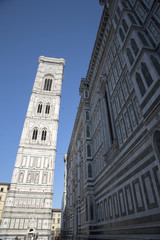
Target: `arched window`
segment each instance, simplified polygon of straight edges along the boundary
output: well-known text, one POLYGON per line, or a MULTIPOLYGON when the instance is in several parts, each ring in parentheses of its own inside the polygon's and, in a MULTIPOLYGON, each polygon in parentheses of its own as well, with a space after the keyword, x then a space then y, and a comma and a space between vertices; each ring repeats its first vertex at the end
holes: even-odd
POLYGON ((37 113, 41 113, 42 111, 42 104, 41 102, 38 106, 37 111, 37 113))
POLYGON ((87 156, 90 157, 91 157, 91 147, 88 143, 87 148, 87 156))
POLYGON ((154 142, 157 154, 158 154, 158 158, 160 155, 160 131, 158 130, 157 130, 154 135, 154 142))
POLYGON ((144 46, 150 47, 149 46, 149 45, 144 35, 145 34, 143 34, 140 32, 138 32, 138 35, 140 39, 144 46))
POLYGON ((90 220, 93 220, 94 218, 94 209, 93 200, 90 200, 90 220))
POLYGON ((85 98, 88 98, 89 94, 88 95, 88 90, 85 90, 84 95, 85 98))
POLYGON ((128 30, 128 26, 125 20, 126 19, 122 19, 122 25, 126 33, 128 30))
POLYGON ((35 179, 35 183, 38 183, 39 179, 39 173, 36 173, 35 179))
POLYGON ((24 174, 25 173, 21 172, 19 178, 19 182, 22 183, 23 181, 24 174))
POLYGON ((128 9, 128 5, 127 5, 126 1, 122 1, 122 4, 124 8, 128 9))
POLYGON ((130 49, 128 48, 126 49, 127 55, 127 56, 131 65, 133 64, 134 59, 130 49))
POLYGON ((160 75, 160 64, 155 56, 151 55, 150 58, 158 74, 160 75))
POLYGON ((46 139, 47 132, 48 131, 44 130, 42 132, 41 140, 45 141, 46 139))
POLYGON ((145 87, 142 80, 140 73, 136 73, 136 81, 140 91, 142 97, 143 97, 146 91, 145 87))
POLYGON ((117 13, 120 18, 121 11, 119 7, 119 5, 116 10, 117 13))
POLYGON ((89 120, 89 111, 86 111, 86 120, 89 120))
POLYGON ((51 91, 52 81, 52 79, 50 79, 46 78, 44 84, 44 90, 47 91, 51 91))
POLYGON ((90 138, 90 128, 87 124, 86 129, 86 134, 87 138, 90 138))
POLYGON ((152 84, 153 80, 149 71, 145 63, 143 62, 142 61, 141 66, 142 72, 145 78, 146 82, 148 86, 148 87, 152 84))
POLYGON ((48 104, 46 105, 45 114, 49 114, 50 110, 50 105, 48 104))
POLYGON ((34 129, 33 132, 32 136, 32 140, 37 140, 38 133, 38 129, 34 129))
POLYGON ((92 176, 92 166, 90 162, 88 165, 88 177, 91 178, 92 176))
POLYGON ((88 201, 86 197, 86 221, 88 221, 88 201))
POLYGON ((121 27, 119 30, 119 34, 122 41, 123 42, 125 37, 123 31, 121 27))
POLYGON ((139 51, 139 49, 137 45, 135 40, 132 38, 131 39, 131 46, 136 57, 139 51))
POLYGON ((137 24, 135 20, 135 19, 131 13, 128 13, 128 16, 132 24, 137 24))
POLYGON ((118 19, 116 13, 114 17, 115 24, 119 23, 118 22, 118 19))
POLYGON ((42 182, 45 184, 46 182, 47 184, 47 173, 44 173, 42 182))

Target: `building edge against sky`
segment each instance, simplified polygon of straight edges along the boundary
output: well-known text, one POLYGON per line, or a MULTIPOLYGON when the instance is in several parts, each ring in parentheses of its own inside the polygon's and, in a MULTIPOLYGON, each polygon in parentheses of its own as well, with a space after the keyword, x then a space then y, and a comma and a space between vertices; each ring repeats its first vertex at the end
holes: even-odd
POLYGON ((11 239, 15 239, 16 236, 22 238, 26 236, 28 232, 32 232, 39 233, 39 239, 47 239, 51 234, 51 219, 53 190, 53 183, 55 159, 58 123, 60 103, 61 91, 65 61, 64 59, 52 58, 41 56, 39 59, 39 64, 29 104, 24 124, 13 173, 10 189, 7 196, 2 222, 0 228, 0 238, 11 239))
POLYGON ((160 5, 158 0, 146 0, 142 1, 134 0, 125 1, 121 0, 110 1, 103 0, 99 1, 104 7, 102 16, 86 78, 82 78, 79 90, 81 97, 67 154, 66 165, 64 199, 62 218, 62 236, 66 239, 136 239, 160 239, 160 230, 159 226, 160 220, 160 47, 160 31, 159 27, 160 17, 160 5))

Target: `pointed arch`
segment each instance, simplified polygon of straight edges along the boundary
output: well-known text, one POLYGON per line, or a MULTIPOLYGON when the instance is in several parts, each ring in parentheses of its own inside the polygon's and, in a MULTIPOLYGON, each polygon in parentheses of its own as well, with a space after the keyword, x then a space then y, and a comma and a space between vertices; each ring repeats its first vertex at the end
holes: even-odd
POLYGON ((89 143, 87 146, 87 157, 91 157, 91 147, 89 143))
POLYGON ((126 50, 127 56, 131 65, 132 65, 134 60, 131 50, 128 48, 126 50))
POLYGON ((90 162, 88 165, 88 177, 91 178, 92 178, 92 166, 90 162))
POLYGON ((41 101, 38 105, 37 109, 37 113, 41 113, 42 111, 42 104, 41 101))
POLYGON ((42 130, 41 140, 45 141, 46 139, 47 134, 47 130, 45 129, 42 130))
POLYGON ((128 26, 126 21, 123 17, 122 21, 122 25, 126 33, 128 30, 128 26))
POLYGON ((86 127, 86 137, 89 138, 90 138, 90 128, 88 124, 86 127))
POLYGON ((125 37, 123 31, 121 27, 119 30, 119 34, 122 41, 123 42, 125 37))
POLYGON ((32 140, 37 140, 38 132, 38 128, 34 128, 33 131, 32 136, 32 140))
POLYGON ((135 55, 136 57, 139 51, 139 49, 136 42, 134 38, 131 38, 131 46, 133 51, 135 55))
POLYGON ((50 77, 46 77, 44 82, 44 86, 43 90, 47 91, 51 91, 52 83, 52 78, 50 77))
POLYGON ((141 64, 141 69, 145 79, 148 86, 148 87, 152 84, 153 80, 151 75, 146 64, 143 62, 141 64))
POLYGON ((50 112, 50 104, 48 103, 47 102, 45 110, 45 114, 49 114, 50 112))

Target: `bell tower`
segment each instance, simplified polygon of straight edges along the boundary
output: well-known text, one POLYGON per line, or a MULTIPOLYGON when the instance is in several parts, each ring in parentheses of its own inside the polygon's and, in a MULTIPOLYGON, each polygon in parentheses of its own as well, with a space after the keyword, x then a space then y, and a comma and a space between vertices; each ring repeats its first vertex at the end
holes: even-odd
POLYGON ((10 239, 14 239, 17 237, 20 239, 24 239, 29 233, 33 232, 39 235, 39 239, 43 240, 47 240, 50 235, 52 201, 53 195, 53 183, 56 147, 59 112, 62 82, 63 78, 63 72, 65 63, 65 59, 50 58, 42 56, 39 59, 39 65, 32 92, 25 120, 18 151, 9 192, 7 198, 3 218, 0 229, 0 238, 10 239))

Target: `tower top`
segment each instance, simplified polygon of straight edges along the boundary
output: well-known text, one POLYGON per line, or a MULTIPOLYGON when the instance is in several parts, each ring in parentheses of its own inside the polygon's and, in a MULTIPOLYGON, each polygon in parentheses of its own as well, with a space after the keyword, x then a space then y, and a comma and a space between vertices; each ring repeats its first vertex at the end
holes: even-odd
POLYGON ((62 58, 54 58, 42 56, 40 56, 39 59, 39 63, 42 62, 56 63, 62 63, 64 67, 65 63, 65 60, 62 58))

